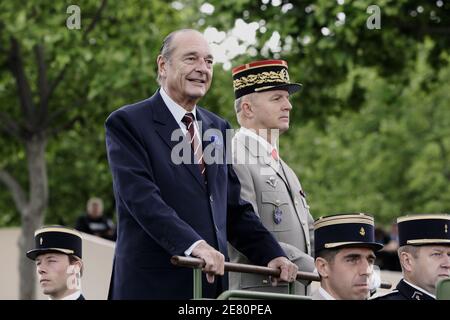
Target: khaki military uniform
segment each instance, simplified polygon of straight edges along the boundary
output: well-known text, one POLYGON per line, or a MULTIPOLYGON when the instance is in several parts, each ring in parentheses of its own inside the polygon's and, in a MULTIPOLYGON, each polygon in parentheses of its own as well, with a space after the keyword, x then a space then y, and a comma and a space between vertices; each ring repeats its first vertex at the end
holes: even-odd
MULTIPOLYGON (((313 251, 313 219, 311 215, 300 183, 295 174, 284 161, 275 161, 272 157, 270 152, 256 137, 246 134, 249 131, 240 129, 232 140, 233 167, 241 183, 241 197, 252 204, 256 213, 264 225, 274 236, 279 242, 289 259, 298 265, 300 271, 310 272, 314 271, 314 260, 311 255, 313 251)), ((268 277, 259 275, 239 273, 230 273, 230 289, 250 290, 283 293, 287 293, 287 284, 281 284, 277 287, 272 287, 268 277)), ((248 259, 230 245, 229 246, 230 258, 232 262, 245 263, 250 263, 248 259)), ((306 282, 295 281, 296 294, 307 295, 309 290, 306 282)))

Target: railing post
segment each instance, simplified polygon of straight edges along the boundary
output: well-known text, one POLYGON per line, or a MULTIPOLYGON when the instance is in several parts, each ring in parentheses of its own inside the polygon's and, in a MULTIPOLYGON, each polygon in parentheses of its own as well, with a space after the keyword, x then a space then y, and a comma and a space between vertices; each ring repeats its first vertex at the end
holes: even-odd
POLYGON ((193 268, 193 299, 201 299, 202 297, 202 272, 201 268, 193 268))
POLYGON ((293 295, 295 294, 295 281, 293 282, 289 282, 288 285, 288 294, 293 295))

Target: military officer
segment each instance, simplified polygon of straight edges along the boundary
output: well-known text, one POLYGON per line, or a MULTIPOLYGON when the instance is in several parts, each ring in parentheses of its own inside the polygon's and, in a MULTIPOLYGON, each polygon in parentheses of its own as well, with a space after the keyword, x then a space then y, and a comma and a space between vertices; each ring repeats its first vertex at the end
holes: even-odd
POLYGON ((423 214, 421 215, 411 215, 397 218, 397 222, 399 234, 399 245, 398 254, 403 274, 403 278, 398 284, 395 290, 383 296, 376 298, 379 300, 435 300, 436 289, 436 285, 439 280, 450 276, 450 214, 423 214))
MULTIPOLYGON (((240 181, 242 198, 252 204, 256 214, 265 226, 277 239, 291 261, 297 264, 300 270, 310 272, 314 270, 314 260, 312 256, 313 236, 313 219, 309 211, 305 193, 295 173, 280 157, 278 146, 278 136, 289 128, 289 116, 292 106, 289 100, 290 95, 300 90, 302 85, 289 82, 288 66, 285 60, 265 60, 247 63, 232 70, 235 96, 235 109, 240 128, 232 140, 233 167, 240 181)), ((281 284, 275 287, 271 286, 269 278, 261 275, 230 273, 230 289, 235 289, 287 293, 287 283, 281 284)), ((229 245, 230 261, 241 263, 249 263, 248 259, 229 245)), ((303 295, 308 294, 307 283, 295 282, 295 293, 303 295)))
POLYGON ((50 300, 83 300, 85 299, 81 292, 81 276, 83 271, 82 252, 82 238, 80 233, 76 230, 60 226, 48 226, 35 231, 35 248, 27 252, 26 256, 30 259, 35 261, 38 278, 40 286, 44 294, 48 296, 50 300))
POLYGON ((321 218, 315 221, 314 226, 315 248, 315 264, 321 279, 319 288, 312 296, 312 300, 364 300, 369 298, 372 280, 374 273, 375 252, 381 249, 384 246, 375 242, 374 229, 374 217, 361 213, 356 214, 346 214, 334 215, 321 218))

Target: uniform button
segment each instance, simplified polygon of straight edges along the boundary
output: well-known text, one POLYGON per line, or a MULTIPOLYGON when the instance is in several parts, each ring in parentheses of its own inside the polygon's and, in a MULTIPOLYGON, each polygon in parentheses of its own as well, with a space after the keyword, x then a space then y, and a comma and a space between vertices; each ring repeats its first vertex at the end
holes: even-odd
POLYGON ((275 202, 277 203, 275 204, 280 204, 280 200, 277 199, 275 202))
POLYGON ((298 205, 298 201, 296 199, 295 204, 296 205, 298 205))
POLYGON ((303 223, 301 224, 305 226, 306 225, 305 221, 300 222, 303 223))
POLYGON ((213 202, 213 197, 214 196, 210 195, 210 201, 213 202))

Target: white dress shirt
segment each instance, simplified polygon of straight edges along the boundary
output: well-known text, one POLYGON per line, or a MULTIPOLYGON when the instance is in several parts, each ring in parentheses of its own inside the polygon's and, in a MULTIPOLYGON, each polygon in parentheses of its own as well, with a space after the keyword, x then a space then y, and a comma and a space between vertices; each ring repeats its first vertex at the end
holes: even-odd
POLYGON ((81 295, 81 291, 79 290, 71 294, 60 299, 52 299, 49 295, 49 300, 77 300, 81 295))
POLYGON ((337 300, 332 296, 324 289, 320 286, 318 290, 319 290, 320 294, 326 299, 324 300, 337 300))
MULTIPOLYGON (((189 112, 174 101, 165 91, 161 86, 160 91, 161 97, 179 126, 185 135, 188 133, 187 129, 185 125, 182 121, 184 115, 189 112)), ((203 135, 199 134, 198 122, 197 124, 196 105, 191 112, 194 116, 196 120, 194 123, 194 129, 198 138, 203 135)), ((197 245, 204 240, 199 240, 195 242, 184 252, 186 256, 190 256, 192 252, 197 245)), ((200 137, 199 142, 202 148, 202 140, 200 137)))

